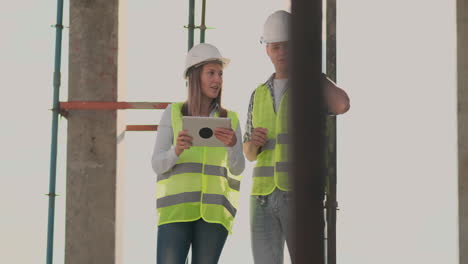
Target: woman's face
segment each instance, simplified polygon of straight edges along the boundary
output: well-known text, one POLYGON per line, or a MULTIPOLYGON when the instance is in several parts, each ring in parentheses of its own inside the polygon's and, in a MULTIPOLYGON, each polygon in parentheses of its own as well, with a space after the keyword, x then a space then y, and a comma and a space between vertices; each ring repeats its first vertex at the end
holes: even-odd
POLYGON ((223 81, 223 69, 221 64, 217 63, 208 63, 202 66, 201 79, 201 90, 203 95, 211 99, 217 98, 221 90, 223 81))

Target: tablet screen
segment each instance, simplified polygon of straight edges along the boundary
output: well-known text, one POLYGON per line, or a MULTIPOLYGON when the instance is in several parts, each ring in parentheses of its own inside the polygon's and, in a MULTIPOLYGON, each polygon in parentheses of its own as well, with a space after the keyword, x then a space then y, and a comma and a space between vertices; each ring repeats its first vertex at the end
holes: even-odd
POLYGON ((217 147, 221 147, 225 146, 224 143, 217 139, 214 134, 214 130, 216 127, 231 128, 231 122, 230 118, 208 117, 203 117, 183 116, 183 129, 188 131, 189 135, 193 138, 193 146, 202 146, 217 147))

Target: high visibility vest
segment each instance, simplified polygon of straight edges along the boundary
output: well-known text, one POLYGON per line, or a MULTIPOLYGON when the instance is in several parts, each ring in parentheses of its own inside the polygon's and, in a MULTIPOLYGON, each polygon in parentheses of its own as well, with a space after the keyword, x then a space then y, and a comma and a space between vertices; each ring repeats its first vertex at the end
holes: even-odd
POLYGON ((268 132, 267 136, 268 140, 266 144, 260 149, 260 153, 257 156, 257 161, 253 173, 252 195, 267 195, 273 192, 277 188, 284 191, 290 191, 290 185, 288 175, 289 167, 288 150, 288 146, 290 142, 290 138, 288 132, 288 105, 289 89, 285 91, 282 97, 277 113, 275 113, 273 99, 269 90, 266 84, 262 84, 256 90, 254 96, 254 101, 252 115, 252 123, 254 128, 259 127, 267 128, 268 132))
MULTIPOLYGON (((158 176, 157 181, 157 207, 159 215, 158 225, 177 222, 186 222, 195 221, 201 218, 207 222, 221 224, 231 233, 232 228, 238 205, 241 176, 232 175, 229 171, 228 164, 228 155, 225 147, 192 147, 183 151, 174 167, 168 171, 158 176)), ((182 115, 181 110, 183 103, 173 103, 171 112, 174 140, 173 144, 176 145, 177 136, 182 129, 182 115)), ((238 123, 238 118, 235 112, 228 111, 228 116, 231 120, 231 127, 236 130, 238 123)))

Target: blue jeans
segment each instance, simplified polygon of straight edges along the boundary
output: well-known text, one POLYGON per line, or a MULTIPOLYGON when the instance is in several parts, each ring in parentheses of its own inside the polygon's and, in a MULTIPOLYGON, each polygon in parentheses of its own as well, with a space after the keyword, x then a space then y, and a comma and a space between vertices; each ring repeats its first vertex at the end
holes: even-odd
POLYGON ((217 264, 227 237, 228 231, 220 224, 208 223, 201 219, 193 222, 183 222, 166 224, 159 226, 157 237, 157 264, 185 264, 190 247, 192 245, 192 264, 217 264))
POLYGON ((251 229, 251 236, 253 256, 255 264, 282 264, 284 260, 284 248, 285 240, 290 246, 290 237, 288 236, 289 206, 290 193, 276 189, 271 194, 264 196, 251 196, 251 211, 250 215, 251 229))

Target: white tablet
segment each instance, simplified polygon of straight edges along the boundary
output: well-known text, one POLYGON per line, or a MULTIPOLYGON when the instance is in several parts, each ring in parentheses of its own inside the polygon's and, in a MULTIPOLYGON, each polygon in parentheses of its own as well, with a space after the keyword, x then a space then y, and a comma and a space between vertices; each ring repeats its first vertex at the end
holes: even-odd
POLYGON ((189 135, 193 138, 193 146, 202 146, 217 147, 221 147, 225 146, 224 143, 217 139, 214 134, 214 129, 218 127, 227 128, 231 128, 231 122, 230 118, 208 117, 203 117, 183 116, 183 129, 188 131, 189 135))

